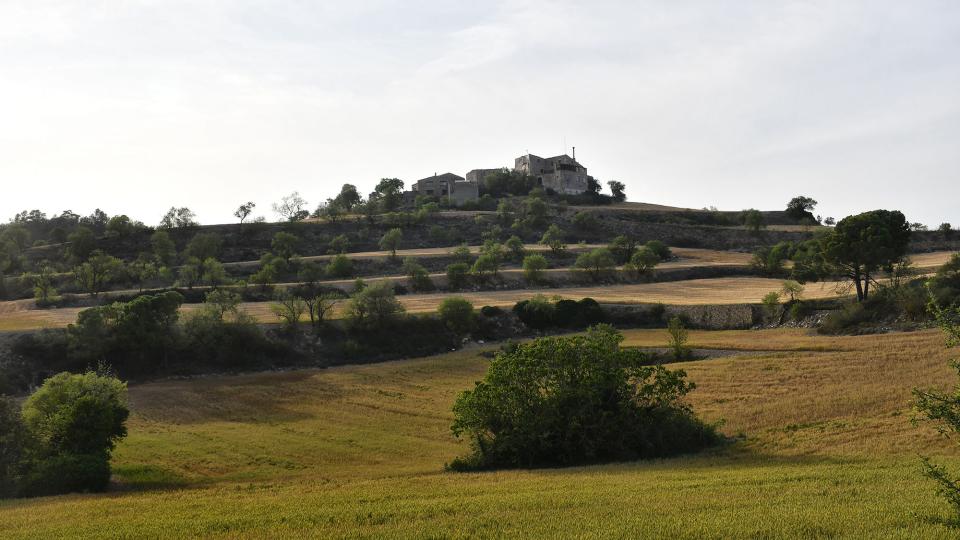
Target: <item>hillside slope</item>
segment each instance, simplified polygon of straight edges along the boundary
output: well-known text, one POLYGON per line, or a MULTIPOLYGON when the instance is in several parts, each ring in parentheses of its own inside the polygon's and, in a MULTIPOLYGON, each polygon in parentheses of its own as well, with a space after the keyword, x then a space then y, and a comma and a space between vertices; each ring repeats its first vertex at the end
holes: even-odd
MULTIPOLYGON (((916 385, 944 385, 951 375, 941 336, 935 332, 835 338, 805 336, 801 331, 693 333, 694 345, 731 349, 767 349, 683 365, 699 388, 690 395, 693 406, 708 420, 726 420, 723 431, 744 437, 733 447, 709 455, 649 462, 562 469, 461 474, 443 472, 443 464, 466 449, 449 433, 453 397, 483 375, 487 361, 468 351, 428 359, 354 367, 152 383, 130 389, 134 412, 129 437, 116 451, 117 490, 106 495, 78 495, 0 502, 0 534, 3 538, 204 536, 425 537, 559 536, 716 538, 840 536, 862 538, 948 538, 956 534, 947 511, 918 472, 916 453, 956 455, 930 428, 914 428, 909 421, 909 391, 916 385)), ((628 344, 659 345, 666 339, 663 331, 628 331, 628 344)))

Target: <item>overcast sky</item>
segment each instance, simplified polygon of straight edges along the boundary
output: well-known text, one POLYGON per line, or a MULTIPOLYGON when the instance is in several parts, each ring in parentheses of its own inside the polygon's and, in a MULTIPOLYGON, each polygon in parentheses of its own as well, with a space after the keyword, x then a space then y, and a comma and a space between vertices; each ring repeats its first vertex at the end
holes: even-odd
POLYGON ((901 208, 911 221, 960 223, 960 3, 955 0, 695 1, 330 1, 0 0, 0 220, 24 209, 122 212, 153 226, 169 206, 190 206, 203 223, 231 221, 234 207, 250 199, 258 204, 255 214, 274 219, 269 204, 296 189, 314 206, 349 181, 368 193, 380 177, 398 177, 407 182, 439 172, 507 166, 526 151, 546 157, 577 147, 577 157, 597 179, 625 181, 630 200, 694 207, 781 209, 794 194, 810 195, 822 203, 815 213, 837 217, 874 208, 901 208))

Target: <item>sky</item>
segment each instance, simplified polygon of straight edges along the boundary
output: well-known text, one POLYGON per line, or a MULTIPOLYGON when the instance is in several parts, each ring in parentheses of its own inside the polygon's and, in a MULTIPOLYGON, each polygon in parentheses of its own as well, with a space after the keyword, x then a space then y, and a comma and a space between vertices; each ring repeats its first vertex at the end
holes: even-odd
POLYGON ((505 1, 375 0, 329 1, 279 0, 0 0, 0 222, 25 209, 88 214, 96 207, 155 225, 169 206, 190 206, 203 224, 231 222, 233 209, 247 200, 258 204, 254 214, 274 220, 271 203, 296 190, 314 207, 350 182, 367 194, 381 177, 399 177, 407 183, 437 173, 513 165, 513 158, 528 152, 545 157, 570 152, 600 181, 622 180, 630 200, 689 207, 782 209, 792 196, 803 194, 821 201, 815 213, 836 218, 876 208, 900 209, 915 223, 960 225, 960 6, 955 0, 761 0, 505 1))

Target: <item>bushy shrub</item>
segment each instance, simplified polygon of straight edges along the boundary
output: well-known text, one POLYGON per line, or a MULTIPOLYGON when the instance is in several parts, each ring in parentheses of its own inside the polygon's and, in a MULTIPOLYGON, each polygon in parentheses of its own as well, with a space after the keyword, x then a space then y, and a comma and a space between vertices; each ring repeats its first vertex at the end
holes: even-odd
POLYGON ((545 329, 553 325, 555 307, 554 303, 544 296, 539 294, 530 299, 518 302, 513 306, 513 311, 524 324, 529 327, 535 329, 545 329))
POLYGON ((498 256, 492 253, 482 253, 475 261, 471 269, 471 274, 475 276, 478 281, 483 281, 490 277, 498 275, 500 264, 500 260, 498 256))
POLYGON ((610 275, 615 267, 616 262, 614 257, 610 250, 606 248, 598 248, 588 252, 582 253, 577 257, 574 267, 577 271, 585 275, 591 280, 596 281, 610 275))
POLYGON ((475 327, 476 321, 473 304, 464 298, 455 296, 446 298, 442 301, 438 309, 438 314, 440 318, 450 330, 459 336, 465 335, 471 333, 475 327))
POLYGON ((764 247, 754 252, 751 264, 755 271, 765 275, 779 275, 783 273, 785 262, 790 259, 793 249, 791 242, 782 242, 770 247, 764 247))
POLYGON ((404 260, 402 271, 409 277, 411 288, 415 291, 421 292, 424 291, 429 291, 434 289, 434 285, 427 270, 412 257, 409 257, 404 260))
POLYGON ((601 462, 663 457, 700 450, 721 441, 714 428, 701 422, 681 399, 695 386, 686 380, 684 371, 672 371, 660 366, 644 366, 646 359, 641 355, 620 349, 621 335, 610 327, 594 327, 584 336, 540 339, 497 354, 484 378, 471 390, 461 393, 454 406, 453 434, 470 440, 472 455, 452 461, 450 468, 457 470, 515 467, 562 466, 601 462))
POLYGON ((687 344, 689 340, 689 333, 680 317, 674 316, 669 320, 667 329, 669 337, 668 345, 674 360, 678 361, 688 359, 691 353, 690 347, 687 344))
POLYGON ((142 295, 129 302, 116 302, 110 305, 91 308, 81 311, 78 315, 76 323, 69 326, 67 332, 71 354, 80 360, 86 360, 90 366, 103 359, 112 366, 129 374, 140 374, 153 373, 170 358, 176 345, 177 332, 175 327, 179 317, 179 309, 185 298, 177 292, 169 291, 153 295, 142 295))
POLYGON ((582 211, 575 214, 572 219, 573 224, 578 228, 582 230, 589 231, 595 229, 598 224, 596 216, 592 213, 582 211))
POLYGON ((625 272, 637 279, 644 276, 651 274, 660 261, 660 257, 653 250, 645 246, 636 250, 631 257, 629 261, 624 268, 625 272))
POLYGON ((469 278, 470 266, 466 263, 452 263, 446 267, 446 272, 448 287, 452 290, 458 290, 466 287, 469 282, 469 278))
POLYGON ((28 459, 24 464, 25 473, 21 481, 20 493, 28 496, 53 494, 75 491, 103 491, 107 487, 110 477, 109 459, 116 443, 126 435, 126 421, 129 415, 126 393, 126 384, 106 373, 89 372, 82 374, 61 373, 50 378, 23 404, 23 423, 30 438, 28 459))
POLYGON ((656 253, 660 260, 665 261, 672 259, 673 255, 671 250, 664 242, 657 240, 650 240, 644 246, 656 253))
POLYGON ((219 370, 234 371, 257 366, 266 366, 275 364, 289 356, 288 351, 278 343, 269 340, 254 320, 246 316, 238 316, 234 320, 226 321, 209 310, 202 310, 185 317, 183 324, 183 345, 177 359, 179 366, 172 366, 179 371, 197 370, 200 366, 213 367, 219 370))
POLYGON ((531 328, 541 330, 554 327, 569 328, 579 328, 605 321, 605 314, 601 306, 591 298, 585 298, 579 301, 561 299, 553 302, 543 295, 537 295, 530 299, 518 302, 513 308, 514 312, 523 323, 531 328))
POLYGON ((619 235, 612 240, 608 247, 615 257, 618 264, 625 264, 630 261, 637 248, 636 241, 632 238, 625 235, 619 235))
POLYGON ((822 334, 838 334, 852 331, 861 326, 873 320, 874 314, 861 303, 847 303, 839 310, 833 311, 825 317, 817 331, 822 334))
POLYGON ((539 254, 532 254, 524 257, 522 267, 525 280, 531 283, 542 283, 545 279, 545 271, 548 267, 548 263, 545 257, 539 254))
POLYGON ((599 304, 593 298, 585 298, 578 301, 563 299, 556 302, 552 323, 555 326, 563 328, 581 328, 602 322, 605 314, 599 304))
POLYGON ((355 328, 374 329, 382 328, 405 311, 403 305, 396 299, 393 285, 388 282, 377 282, 354 294, 348 305, 348 311, 352 324, 355 328))
POLYGON ((11 497, 17 495, 19 488, 23 454, 25 449, 26 433, 19 407, 16 402, 0 395, 0 498, 11 497))
POLYGON ((510 255, 513 260, 518 262, 523 260, 526 254, 525 246, 521 238, 515 235, 513 235, 506 241, 505 246, 509 251, 510 255))
POLYGON ((567 245, 564 239, 565 233, 556 224, 551 224, 541 238, 540 243, 543 245, 548 246, 553 254, 557 255, 563 253, 566 249, 567 245))
POLYGON ((325 269, 325 273, 329 276, 343 279, 352 277, 354 273, 352 261, 347 256, 342 254, 338 254, 331 259, 325 269))

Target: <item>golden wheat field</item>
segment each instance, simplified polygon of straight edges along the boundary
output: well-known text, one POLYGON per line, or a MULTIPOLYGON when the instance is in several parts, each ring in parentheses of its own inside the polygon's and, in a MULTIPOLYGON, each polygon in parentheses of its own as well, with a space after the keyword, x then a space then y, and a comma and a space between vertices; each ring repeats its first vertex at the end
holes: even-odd
MULTIPOLYGON (((116 486, 111 493, 0 502, 0 536, 7 538, 99 537, 323 537, 327 538, 430 537, 732 538, 823 537, 872 538, 953 538, 958 527, 928 481, 919 475, 918 453, 960 466, 957 449, 928 426, 911 426, 910 391, 914 386, 947 386, 955 380, 941 336, 935 331, 854 337, 818 337, 796 330, 692 332, 692 346, 732 350, 734 355, 680 364, 698 386, 689 401, 709 421, 724 421, 722 431, 737 439, 730 447, 701 455, 664 460, 561 469, 460 473, 444 472, 443 464, 466 449, 449 433, 450 407, 457 393, 482 376, 487 362, 475 349, 424 359, 339 368, 158 382, 131 387, 130 434, 115 453, 116 486)), ((667 340, 664 330, 626 331, 626 344, 660 346, 667 340)))

